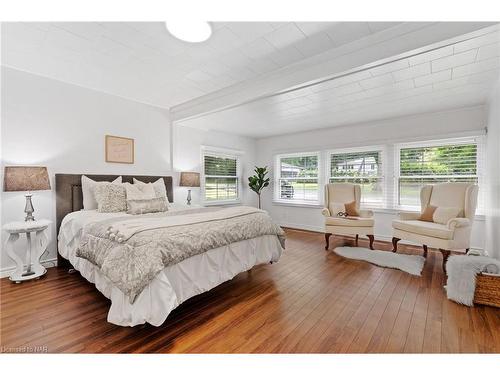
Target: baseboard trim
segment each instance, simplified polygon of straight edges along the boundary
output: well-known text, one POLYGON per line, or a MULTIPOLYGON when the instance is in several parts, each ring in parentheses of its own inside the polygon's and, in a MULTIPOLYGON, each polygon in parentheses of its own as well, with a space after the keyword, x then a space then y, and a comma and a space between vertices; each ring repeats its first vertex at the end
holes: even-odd
MULTIPOLYGON (((301 230, 311 232, 324 233, 324 228, 322 227, 312 226, 299 224, 282 223, 278 224, 282 227, 294 230, 301 230)), ((374 234, 375 242, 379 241, 392 243, 392 236, 385 235, 379 234, 374 234)), ((417 246, 422 246, 419 244, 404 240, 399 241, 400 245, 401 244, 417 246)), ((484 255, 484 249, 477 247, 471 247, 470 249, 479 251, 484 255)))
MULTIPOLYGON (((0 271, 0 278, 10 277, 11 273, 16 269, 16 266, 12 266, 10 267, 2 268, 0 271)), ((52 258, 50 259, 46 259, 41 261, 41 263, 45 268, 49 268, 54 267, 57 265, 57 258, 52 258)))
POLYGON ((283 228, 294 230, 298 230, 310 232, 320 233, 324 233, 324 228, 320 227, 303 225, 290 224, 280 223, 282 224, 278 224, 283 228))

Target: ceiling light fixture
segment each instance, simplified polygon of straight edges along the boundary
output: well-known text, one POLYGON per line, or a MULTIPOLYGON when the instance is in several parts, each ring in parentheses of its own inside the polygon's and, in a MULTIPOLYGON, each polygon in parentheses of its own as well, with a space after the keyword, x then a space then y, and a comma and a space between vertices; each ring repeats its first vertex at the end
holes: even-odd
POLYGON ((166 27, 169 32, 175 37, 181 40, 188 42, 194 43, 206 41, 212 34, 212 30, 211 26, 208 22, 192 21, 187 21, 183 20, 181 21, 165 22, 166 27))

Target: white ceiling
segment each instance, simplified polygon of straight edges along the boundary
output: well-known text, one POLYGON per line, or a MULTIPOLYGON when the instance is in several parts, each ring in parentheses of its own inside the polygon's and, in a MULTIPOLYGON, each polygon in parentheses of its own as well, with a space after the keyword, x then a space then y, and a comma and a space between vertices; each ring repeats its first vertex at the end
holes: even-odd
MULTIPOLYGON (((376 60, 368 47, 379 48, 372 41, 385 39, 386 46, 404 45, 419 39, 423 46, 428 44, 438 29, 451 36, 458 30, 473 27, 462 24, 363 22, 344 23, 338 22, 236 22, 212 23, 214 33, 207 42, 196 44, 184 43, 172 37, 166 30, 163 23, 130 23, 124 22, 90 23, 2 23, 2 65, 161 107, 177 109, 202 103, 223 92, 239 92, 252 83, 264 82, 276 92, 270 77, 278 78, 293 73, 297 64, 313 68, 316 60, 321 78, 327 76, 325 67, 333 66, 342 58, 356 64, 348 55, 349 51, 363 52, 370 61, 376 60)), ((422 47, 412 56, 305 87, 259 99, 227 109, 221 105, 214 112, 183 119, 178 123, 198 128, 219 130, 257 138, 324 127, 336 126, 424 112, 436 111, 484 103, 499 73, 500 61, 500 38, 498 25, 473 33, 474 37, 459 43, 450 40, 450 45, 422 53, 422 47)), ((397 48, 385 47, 389 57, 397 48)))
POLYGON ((386 22, 363 22, 347 23, 325 22, 234 22, 213 23, 213 35, 207 42, 196 44, 185 43, 174 38, 167 31, 163 23, 157 22, 131 23, 123 22, 93 23, 67 23, 2 23, 2 65, 11 67, 142 102, 168 108, 243 81, 248 80, 311 56, 367 36, 398 24, 386 22))
POLYGON ((261 99, 229 109, 182 121, 181 123, 193 127, 232 132, 247 136, 258 138, 307 130, 350 124, 418 113, 445 110, 460 107, 484 104, 493 86, 499 77, 500 67, 500 33, 495 26, 492 32, 464 41, 354 73, 303 88, 261 99))

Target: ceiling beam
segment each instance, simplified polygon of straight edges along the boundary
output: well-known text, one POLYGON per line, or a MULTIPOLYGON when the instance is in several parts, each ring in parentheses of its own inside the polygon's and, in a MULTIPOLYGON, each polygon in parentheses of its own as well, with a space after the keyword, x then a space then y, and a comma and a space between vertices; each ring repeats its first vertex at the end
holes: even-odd
POLYGON ((339 47, 331 49, 322 53, 282 68, 260 76, 255 79, 239 83, 175 106, 170 109, 172 120, 179 122, 241 105, 285 91, 312 84, 360 69, 364 69, 376 64, 393 59, 395 56, 402 57, 406 54, 432 47, 438 47, 440 43, 448 42, 454 39, 459 40, 465 34, 472 34, 468 37, 480 35, 487 28, 498 24, 492 23, 468 22, 441 22, 437 23, 423 22, 404 23, 339 47))

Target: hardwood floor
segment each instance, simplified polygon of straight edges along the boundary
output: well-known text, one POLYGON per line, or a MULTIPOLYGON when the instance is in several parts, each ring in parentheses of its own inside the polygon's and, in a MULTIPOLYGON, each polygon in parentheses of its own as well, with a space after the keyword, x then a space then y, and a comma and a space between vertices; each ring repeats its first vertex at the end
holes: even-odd
MULTIPOLYGON (((45 277, 37 281, 14 285, 5 278, 1 280, 1 318, 0 343, 2 351, 37 349, 50 352, 155 352, 221 353, 248 352, 271 353, 346 353, 495 352, 500 353, 500 309, 482 306, 468 308, 447 300, 442 287, 441 253, 431 250, 421 278, 396 270, 380 268, 363 262, 345 259, 324 250, 324 234, 287 230, 287 248, 278 264, 257 266, 251 273, 243 273, 209 292, 191 299, 172 312, 166 322, 160 327, 145 325, 129 328, 112 325, 105 320, 111 303, 77 273, 69 274, 61 269, 51 268, 45 277)), ((354 240, 332 237, 330 249, 343 244, 354 245, 354 240)), ((420 254, 423 250, 400 245, 401 252, 420 254)), ((374 242, 377 249, 391 249, 390 243, 374 242)), ((368 246, 368 241, 360 239, 360 246, 368 246)))

